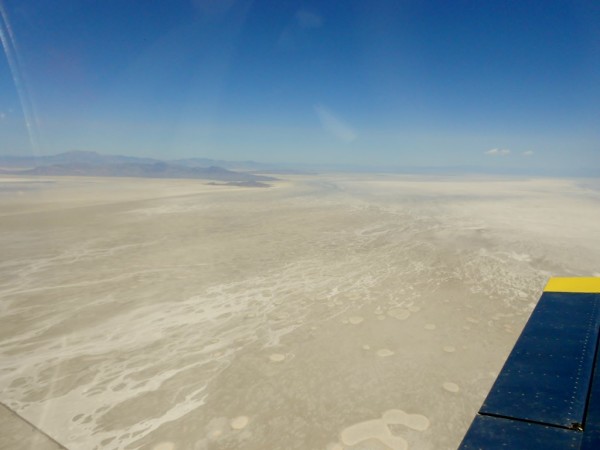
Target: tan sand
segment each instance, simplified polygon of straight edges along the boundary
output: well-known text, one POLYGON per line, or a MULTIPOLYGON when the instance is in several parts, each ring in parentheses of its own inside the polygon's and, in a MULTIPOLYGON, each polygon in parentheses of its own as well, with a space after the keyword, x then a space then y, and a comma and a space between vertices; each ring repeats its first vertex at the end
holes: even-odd
POLYGON ((566 180, 391 176, 379 175, 293 176, 269 190, 208 185, 192 180, 55 178, 15 181, 0 193, 0 402, 43 431, 38 433, 18 420, 0 421, 0 445, 10 446, 25 432, 40 449, 57 447, 43 432, 68 449, 248 449, 454 449, 458 445, 524 325, 549 275, 595 275, 600 267, 600 192, 592 180, 566 180))

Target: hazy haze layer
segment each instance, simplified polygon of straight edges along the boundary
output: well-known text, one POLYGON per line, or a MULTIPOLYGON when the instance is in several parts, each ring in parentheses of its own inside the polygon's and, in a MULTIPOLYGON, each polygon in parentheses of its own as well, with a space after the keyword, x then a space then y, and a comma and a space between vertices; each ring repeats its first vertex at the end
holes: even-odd
POLYGON ((341 449, 453 449, 458 445, 531 312, 549 275, 600 275, 600 189, 591 182, 566 180, 323 175, 291 177, 269 189, 208 186, 193 180, 170 180, 63 178, 0 179, 0 401, 70 449, 341 449))

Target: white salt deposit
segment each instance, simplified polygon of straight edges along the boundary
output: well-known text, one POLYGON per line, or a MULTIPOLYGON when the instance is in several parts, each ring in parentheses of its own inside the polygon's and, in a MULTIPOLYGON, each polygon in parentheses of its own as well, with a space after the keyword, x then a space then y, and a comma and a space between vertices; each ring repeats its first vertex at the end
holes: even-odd
POLYGON ((248 425, 249 419, 247 416, 239 416, 231 420, 230 425, 232 429, 236 430, 240 430, 244 428, 248 425))
POLYGON ((384 412, 381 418, 369 420, 352 425, 341 431, 340 436, 341 443, 347 446, 355 446, 370 440, 377 440, 392 450, 406 450, 408 447, 408 442, 404 437, 392 433, 389 425, 401 425, 416 431, 425 431, 430 425, 429 419, 425 416, 418 414, 409 414, 401 410, 395 409, 384 412))
POLYGON ((456 384, 452 382, 444 382, 443 385, 442 385, 444 389, 450 392, 455 393, 459 391, 459 386, 456 384))

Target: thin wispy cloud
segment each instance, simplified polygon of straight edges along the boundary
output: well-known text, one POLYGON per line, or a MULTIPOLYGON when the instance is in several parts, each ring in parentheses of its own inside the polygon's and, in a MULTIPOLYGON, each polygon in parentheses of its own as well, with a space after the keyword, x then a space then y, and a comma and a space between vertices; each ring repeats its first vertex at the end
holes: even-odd
POLYGON ((318 118, 324 130, 325 130, 340 140, 349 143, 357 139, 358 136, 355 130, 332 112, 321 104, 317 104, 314 108, 318 118))
POLYGON ((533 151, 529 150, 527 151, 525 151, 521 154, 524 156, 531 156, 535 153, 533 151))
POLYGON ((494 148, 484 152, 486 154, 492 156, 505 156, 511 153, 512 152, 508 149, 504 149, 494 148))
POLYGON ((318 28, 322 26, 323 22, 323 18, 319 15, 313 12, 308 11, 304 10, 299 10, 295 16, 297 22, 300 27, 307 28, 318 28))
POLYGON ((4 120, 7 116, 7 114, 3 112, 0 112, 0 121, 4 120))

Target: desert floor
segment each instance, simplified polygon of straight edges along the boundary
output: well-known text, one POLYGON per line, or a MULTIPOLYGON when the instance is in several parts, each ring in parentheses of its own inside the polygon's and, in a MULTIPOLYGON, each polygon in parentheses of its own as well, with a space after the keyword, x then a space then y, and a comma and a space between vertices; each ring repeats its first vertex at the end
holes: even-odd
POLYGON ((600 276, 600 184, 591 180, 333 174, 289 177, 268 189, 209 186, 198 180, 163 180, 102 178, 0 178, 0 397, 2 418, 0 447, 42 448, 43 432, 68 449, 269 449, 376 450, 456 448, 495 379, 550 276, 600 276))

